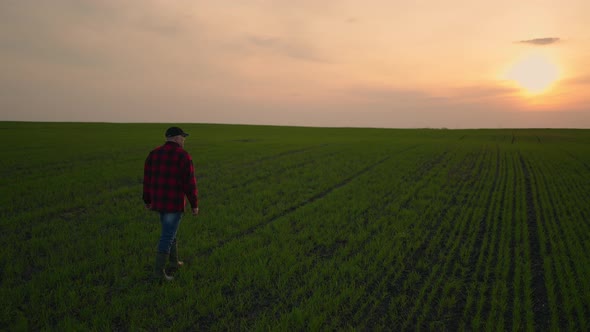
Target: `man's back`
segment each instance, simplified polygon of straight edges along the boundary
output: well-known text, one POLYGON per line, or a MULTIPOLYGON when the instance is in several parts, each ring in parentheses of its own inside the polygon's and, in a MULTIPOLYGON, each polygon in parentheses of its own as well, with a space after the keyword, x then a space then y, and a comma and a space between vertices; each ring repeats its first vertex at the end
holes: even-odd
POLYGON ((185 195, 193 207, 197 207, 196 182, 194 174, 194 168, 191 156, 179 145, 174 142, 166 142, 165 144, 151 151, 146 160, 144 170, 144 202, 150 205, 152 210, 163 212, 180 212, 184 211, 186 202, 185 195))

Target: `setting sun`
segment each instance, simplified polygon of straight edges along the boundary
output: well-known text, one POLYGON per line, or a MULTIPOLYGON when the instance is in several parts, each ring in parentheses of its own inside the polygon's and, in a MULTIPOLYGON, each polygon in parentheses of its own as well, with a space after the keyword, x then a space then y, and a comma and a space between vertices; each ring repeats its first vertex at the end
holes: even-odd
POLYGON ((506 78, 515 82, 529 94, 535 95, 543 93, 550 89, 555 81, 559 80, 559 71, 558 66, 547 57, 538 54, 534 55, 530 55, 521 59, 513 64, 506 74, 506 78))

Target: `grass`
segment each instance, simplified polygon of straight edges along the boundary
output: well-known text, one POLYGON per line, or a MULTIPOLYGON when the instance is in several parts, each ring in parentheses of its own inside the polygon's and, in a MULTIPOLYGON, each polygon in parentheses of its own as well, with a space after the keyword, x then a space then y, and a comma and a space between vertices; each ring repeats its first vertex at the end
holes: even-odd
POLYGON ((589 330, 590 306, 588 239, 590 231, 590 130, 523 129, 485 130, 425 130, 319 128, 186 124, 180 125, 189 135, 186 145, 196 166, 201 201, 199 218, 184 215, 179 232, 179 251, 187 266, 176 274, 174 282, 161 286, 148 281, 160 228, 157 215, 144 210, 141 197, 143 163, 148 152, 163 141, 164 124, 17 123, 0 122, 0 137, 5 142, 0 163, 0 225, 2 250, 0 256, 0 330, 170 329, 179 330, 347 330, 404 329, 589 330))

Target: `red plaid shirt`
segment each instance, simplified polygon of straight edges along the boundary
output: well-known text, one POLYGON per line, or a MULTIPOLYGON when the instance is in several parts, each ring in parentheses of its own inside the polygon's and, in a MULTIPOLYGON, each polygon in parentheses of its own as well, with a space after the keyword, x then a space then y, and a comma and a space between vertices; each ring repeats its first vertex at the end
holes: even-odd
POLYGON ((151 205, 151 209, 161 212, 183 212, 186 205, 186 197, 193 209, 198 207, 198 193, 193 162, 191 156, 175 142, 166 142, 165 144, 151 151, 146 160, 144 166, 143 199, 146 205, 151 205))

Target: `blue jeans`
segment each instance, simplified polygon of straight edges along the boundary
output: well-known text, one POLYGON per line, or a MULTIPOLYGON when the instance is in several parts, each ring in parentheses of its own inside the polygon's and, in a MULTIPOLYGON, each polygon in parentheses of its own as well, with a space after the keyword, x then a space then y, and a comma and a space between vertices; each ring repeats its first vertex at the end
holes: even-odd
POLYGON ((162 231, 158 246, 158 252, 162 253, 169 254, 171 247, 176 240, 176 235, 180 222, 182 216, 182 212, 160 212, 160 219, 162 227, 162 231))

